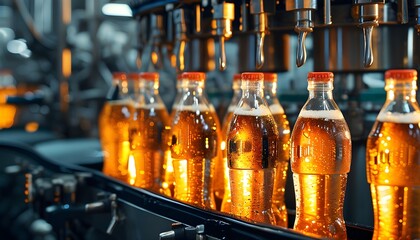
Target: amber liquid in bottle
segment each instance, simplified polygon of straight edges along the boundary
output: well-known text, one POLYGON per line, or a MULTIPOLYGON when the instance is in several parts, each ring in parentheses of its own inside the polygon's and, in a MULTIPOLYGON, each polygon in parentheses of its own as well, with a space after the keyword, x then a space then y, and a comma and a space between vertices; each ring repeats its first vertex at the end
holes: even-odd
POLYGON ((374 214, 374 230, 373 239, 420 239, 420 207, 419 203, 420 195, 420 109, 416 100, 416 94, 417 84, 416 80, 417 72, 413 70, 390 70, 385 73, 386 83, 387 99, 378 116, 368 137, 366 153, 367 177, 370 184, 374 214))
POLYGON ((169 126, 169 116, 163 104, 135 107, 134 117, 130 126, 130 140, 133 157, 135 159, 136 175, 134 186, 148 189, 157 192, 159 192, 161 185, 161 176, 162 176, 165 141, 162 137, 166 126, 169 126))
POLYGON ((221 141, 221 153, 222 155, 219 170, 219 176, 216 175, 215 178, 220 178, 219 182, 223 180, 224 189, 222 203, 220 211, 227 213, 231 213, 231 196, 230 183, 228 163, 227 156, 227 137, 231 122, 233 118, 233 114, 242 96, 240 87, 241 79, 241 74, 235 74, 233 78, 232 88, 234 92, 233 91, 233 96, 227 110, 227 112, 224 117, 223 121, 221 141))
POLYGON ((17 111, 17 107, 15 105, 9 104, 6 103, 8 95, 9 96, 13 96, 17 94, 17 89, 14 87, 9 86, 5 87, 0 86, 0 117, 1 115, 0 122, 0 129, 9 128, 13 126, 15 120, 15 116, 17 111))
POLYGON ((243 73, 241 86, 243 93, 238 105, 234 112, 227 138, 227 154, 231 192, 231 213, 237 217, 252 222, 274 224, 275 220, 273 215, 272 204, 272 197, 275 174, 275 165, 277 156, 278 138, 278 132, 276 124, 267 104, 263 97, 263 73, 243 73))
POLYGON ((165 130, 169 124, 169 116, 159 94, 159 74, 155 72, 144 72, 139 74, 138 88, 139 90, 135 102, 135 110, 130 123, 130 139, 131 155, 133 156, 135 164, 135 173, 134 184, 131 178, 130 183, 137 187, 148 189, 157 192, 161 192, 163 185, 162 177, 164 169, 165 159, 165 151, 169 150, 168 145, 167 134, 165 130))
POLYGON ((276 168, 276 175, 274 181, 273 200, 273 210, 275 221, 277 226, 286 227, 288 226, 288 217, 285 202, 285 190, 287 174, 290 158, 290 130, 289 123, 282 107, 277 97, 277 74, 273 73, 264 73, 264 96, 269 106, 271 112, 276 123, 279 134, 279 139, 277 151, 276 168))
POLYGON ((224 190, 222 203, 220 211, 227 213, 231 213, 231 192, 230 187, 229 172, 227 154, 227 137, 230 125, 231 120, 232 122, 234 108, 228 108, 228 112, 227 112, 223 122, 222 137, 221 149, 222 153, 221 164, 223 164, 223 166, 219 169, 223 169, 220 171, 219 178, 223 177, 224 190), (220 175, 223 174, 223 176, 220 175))
POLYGON ((129 136, 129 125, 130 117, 134 109, 130 101, 128 100, 122 100, 118 101, 106 102, 105 104, 99 118, 99 131, 100 139, 104 154, 104 160, 103 173, 107 175, 118 179, 125 182, 127 181, 128 165, 128 160, 130 151, 129 136))
POLYGON ((213 176, 212 175, 213 182, 212 187, 213 185, 213 190, 216 210, 220 210, 221 208, 225 190, 224 177, 224 169, 226 169, 222 167, 223 161, 221 141, 222 141, 222 128, 216 111, 213 105, 209 102, 210 108, 210 113, 211 117, 215 122, 219 143, 217 151, 217 156, 213 164, 214 165, 213 176))
POLYGON ((292 168, 296 202, 296 217, 294 225, 294 229, 310 235, 316 235, 323 238, 336 239, 347 239, 346 227, 343 215, 343 208, 347 178, 351 163, 351 137, 347 124, 332 95, 333 85, 333 74, 326 72, 314 72, 308 74, 308 82, 309 98, 303 107, 294 126, 291 138, 291 168, 292 168))
POLYGON ((198 113, 192 109, 184 109, 177 113, 171 130, 172 134, 172 140, 171 153, 174 170, 175 184, 175 198, 182 201, 205 208, 215 209, 213 194, 211 190, 212 174, 210 169, 212 169, 214 162, 217 157, 218 137, 216 129, 216 124, 210 113, 203 108, 198 113))
POLYGON ((340 239, 346 239, 346 228, 343 216, 343 208, 347 178, 347 174, 346 170, 350 168, 351 150, 351 143, 349 131, 346 123, 340 111, 308 111, 298 117, 293 132, 292 140, 293 144, 292 152, 294 160, 292 165, 294 184, 296 195, 296 217, 294 229, 304 232, 318 235, 329 238, 340 239))
POLYGON ((164 157, 162 177, 161 176, 162 186, 160 192, 165 195, 170 197, 174 197, 175 187, 174 167, 173 166, 171 151, 172 140, 171 131, 171 124, 173 123, 175 115, 179 107, 178 106, 180 101, 182 97, 182 82, 183 80, 180 74, 177 77, 176 89, 177 91, 169 116, 169 120, 168 124, 165 128, 163 134, 163 138, 166 142, 164 153, 164 157))
POLYGON ((274 164, 276 156, 276 152, 278 133, 272 116, 266 115, 261 115, 257 116, 238 112, 234 115, 228 138, 228 152, 231 193, 231 210, 232 214, 241 218, 257 222, 273 224, 275 222, 272 210, 272 203, 270 194, 273 192, 275 172, 274 164))
POLYGON ((273 117, 276 123, 279 134, 279 142, 277 158, 276 175, 274 182, 273 199, 273 210, 276 221, 276 226, 288 227, 287 215, 287 211, 285 203, 285 188, 286 184, 287 172, 289 166, 290 156, 290 130, 289 123, 285 114, 283 110, 270 105, 270 109, 273 115, 273 117))
POLYGON ((408 239, 416 239, 420 238, 420 207, 419 203, 420 195, 420 130, 419 126, 420 120, 420 113, 413 113, 398 117, 392 121, 386 120, 379 120, 374 124, 373 129, 368 139, 367 148, 367 155, 368 174, 370 182, 373 204, 375 215, 375 226, 374 239, 399 239, 402 237, 408 239))
POLYGON ((176 109, 171 127, 171 154, 174 171, 175 185, 175 189, 174 198, 202 208, 215 209, 213 186, 214 163, 219 156, 219 129, 217 129, 217 121, 211 112, 210 106, 203 92, 204 88, 205 77, 204 73, 186 72, 181 75, 184 79, 182 97, 176 109))

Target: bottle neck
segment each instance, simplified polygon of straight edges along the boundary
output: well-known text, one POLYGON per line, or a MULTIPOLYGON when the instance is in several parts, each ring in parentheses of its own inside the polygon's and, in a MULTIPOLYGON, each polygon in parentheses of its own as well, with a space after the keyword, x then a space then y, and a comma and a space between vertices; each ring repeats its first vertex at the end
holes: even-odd
POLYGON ((209 111, 210 106, 205 94, 204 93, 204 81, 195 81, 184 79, 183 84, 181 96, 178 104, 177 105, 179 106, 179 110, 183 110, 185 108, 183 107, 192 106, 195 112, 195 110, 205 111, 203 110, 209 111))
POLYGON ((240 99, 242 95, 241 85, 241 81, 236 81, 238 80, 234 81, 233 82, 232 86, 233 94, 230 106, 231 105, 236 105, 240 99))
POLYGON ((241 89, 238 89, 234 90, 232 98, 232 102, 235 101, 237 103, 238 102, 242 95, 242 91, 241 89))
POLYGON ((129 93, 129 82, 127 80, 123 80, 118 82, 119 91, 121 95, 128 95, 129 93))
POLYGON ((236 81, 238 80, 234 81, 233 81, 232 85, 232 89, 233 91, 237 91, 241 89, 241 81, 236 81))
POLYGON ((203 96, 204 92, 204 81, 196 81, 184 80, 182 84, 182 90, 184 93, 187 92, 191 95, 196 96, 203 96))
POLYGON ((273 98, 276 98, 277 96, 277 82, 265 82, 264 85, 264 96, 269 96, 273 98))
POLYGON ((112 87, 108 93, 107 98, 109 100, 113 101, 126 99, 130 98, 130 95, 128 82, 127 80, 113 79, 112 87))
POLYGON ((403 81, 399 82, 391 81, 387 81, 385 88, 387 92, 387 101, 403 101, 416 102, 416 89, 417 89, 416 85, 416 81, 403 81))
POLYGON ((339 109, 333 98, 332 89, 333 91, 333 83, 332 79, 328 81, 308 81, 309 98, 303 108, 304 110, 321 111, 326 111, 339 110, 339 109))
POLYGON ((332 93, 333 87, 333 83, 330 79, 330 81, 324 82, 312 81, 308 81, 308 84, 309 98, 316 98, 329 99, 333 99, 333 95, 332 93))
POLYGON ((420 109, 417 102, 416 97, 416 81, 406 80, 408 81, 400 80, 397 81, 393 80, 387 80, 386 83, 385 89, 387 92, 387 98, 378 116, 381 119, 386 120, 388 115, 394 113, 404 114, 414 112, 420 112, 420 109))
POLYGON ((235 89, 233 93, 233 96, 228 107, 228 112, 234 112, 234 111, 240 100, 242 96, 242 92, 240 88, 239 89, 235 89))
POLYGON ((143 81, 140 83, 141 87, 139 88, 147 94, 152 95, 158 95, 159 93, 159 89, 158 91, 159 86, 158 84, 152 81, 143 81))
POLYGON ((177 79, 176 86, 177 93, 181 93, 183 88, 183 81, 179 80, 178 80, 177 79))
POLYGON ((243 98, 256 97, 264 98, 263 84, 263 81, 249 81, 243 80, 241 85, 242 95, 243 98))

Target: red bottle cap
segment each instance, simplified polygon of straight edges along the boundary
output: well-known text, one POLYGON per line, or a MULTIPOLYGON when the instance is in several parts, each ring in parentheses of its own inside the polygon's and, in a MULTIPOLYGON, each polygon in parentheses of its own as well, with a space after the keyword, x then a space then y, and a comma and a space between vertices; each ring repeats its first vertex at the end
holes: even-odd
POLYGON ((264 81, 269 82, 277 82, 277 74, 275 73, 264 73, 264 81))
POLYGON ((201 72, 185 72, 181 74, 182 79, 186 79, 194 81, 204 81, 206 76, 205 77, 205 73, 201 72))
POLYGON ((159 79, 159 74, 155 72, 143 72, 139 74, 140 78, 145 80, 148 81, 158 81, 159 79))
POLYGON ((309 72, 308 75, 308 80, 315 81, 328 81, 334 78, 334 74, 331 72, 309 72))
POLYGON ((413 69, 392 69, 394 70, 389 70, 385 72, 385 79, 387 79, 391 78, 397 80, 399 79, 404 80, 411 79, 413 80, 417 78, 417 71, 413 69))
POLYGON ((183 74, 177 74, 176 80, 178 81, 182 81, 183 80, 182 75, 183 74))
POLYGON ((114 72, 112 73, 113 79, 124 80, 127 78, 126 74, 123 72, 114 72))
POLYGON ((241 74, 242 80, 251 81, 259 81, 264 79, 264 74, 260 72, 246 72, 241 74))
POLYGON ((138 73, 128 73, 127 76, 128 79, 133 80, 139 80, 140 78, 140 74, 138 73))
POLYGON ((233 78, 233 82, 240 81, 241 81, 241 74, 234 74, 233 78))

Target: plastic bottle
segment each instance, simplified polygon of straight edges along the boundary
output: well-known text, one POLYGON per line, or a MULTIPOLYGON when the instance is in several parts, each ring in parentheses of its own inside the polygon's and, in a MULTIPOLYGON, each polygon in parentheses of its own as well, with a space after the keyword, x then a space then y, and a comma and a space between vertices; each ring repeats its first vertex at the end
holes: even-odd
POLYGON ((277 80, 278 82, 277 74, 273 73, 264 73, 264 96, 276 123, 279 134, 279 146, 277 150, 277 157, 276 161, 277 165, 276 170, 276 176, 274 181, 273 202, 273 210, 277 226, 288 227, 287 212, 285 201, 285 195, 284 197, 286 183, 287 171, 290 159, 290 129, 286 114, 277 97, 277 80))
POLYGON ((169 125, 169 116, 164 104, 159 94, 159 74, 154 72, 144 72, 139 74, 139 79, 140 91, 135 102, 135 109, 130 126, 130 142, 131 152, 134 158, 136 172, 136 176, 134 186, 148 189, 159 193, 162 184, 161 180, 163 168, 163 162, 165 151, 170 151, 164 138, 164 133, 165 127, 169 125))
MULTIPOLYGON (((222 127, 218 115, 214 106, 210 100, 208 100, 211 118, 214 119, 216 126, 219 142, 217 150, 217 157, 214 161, 213 182, 212 186, 215 202, 215 206, 216 210, 220 210, 221 208, 225 190, 223 168, 223 159, 221 146, 222 142, 222 127)), ((206 99, 209 99, 206 92, 205 94, 206 99)))
POLYGON ((221 212, 231 213, 231 196, 229 174, 229 170, 227 162, 227 148, 226 150, 227 142, 227 136, 231 120, 232 120, 234 111, 236 108, 241 98, 242 94, 240 87, 241 79, 241 74, 235 74, 232 82, 233 96, 229 105, 226 113, 223 120, 222 137, 221 145, 222 157, 221 166, 218 168, 223 170, 219 170, 220 175, 218 177, 216 172, 216 178, 220 178, 223 179, 223 184, 224 188, 223 199, 221 207, 221 212), (223 175, 220 174, 223 173, 223 175))
POLYGON ((129 137, 129 123, 134 109, 133 102, 129 94, 129 91, 126 73, 116 72, 113 75, 113 82, 105 103, 99 117, 99 135, 104 157, 103 174, 116 178, 127 183, 128 163, 128 159, 130 150, 129 137))
POLYGON ((171 108, 170 118, 173 119, 177 109, 178 109, 178 105, 183 95, 182 93, 183 89, 183 81, 182 74, 178 74, 177 76, 176 83, 176 93, 174 101, 171 108))
POLYGON ((374 214, 374 232, 373 239, 420 239, 420 207, 419 203, 420 189, 420 109, 416 100, 417 80, 417 70, 388 70, 385 75, 387 98, 368 137, 366 153, 367 177, 370 184, 374 214))
POLYGON ((296 201, 296 217, 293 229, 309 234, 315 234, 323 238, 346 239, 346 228, 343 216, 343 206, 348 172, 350 171, 351 157, 351 136, 345 120, 332 95, 333 85, 333 73, 327 72, 310 72, 308 76, 308 82, 309 98, 301 110, 292 132, 291 139, 291 163, 296 201))
POLYGON ((212 186, 212 180, 214 168, 214 162, 218 155, 218 147, 220 143, 216 121, 212 116, 210 112, 210 107, 204 93, 205 74, 200 72, 186 72, 182 74, 183 82, 183 95, 178 104, 171 127, 171 134, 172 138, 171 153, 175 179, 175 191, 174 198, 202 208, 215 209, 215 205, 212 186))
POLYGON ((278 138, 278 132, 276 124, 263 95, 263 79, 264 75, 261 73, 242 73, 242 81, 241 86, 242 92, 242 96, 237 107, 234 112, 230 126, 227 139, 227 151, 231 193, 231 210, 232 214, 239 218, 250 221, 260 223, 275 224, 272 208, 272 197, 275 174, 275 165, 277 156, 278 138))
POLYGON ((171 123, 173 122, 175 114, 178 108, 178 105, 182 97, 182 75, 178 74, 176 78, 176 94, 172 105, 171 110, 169 117, 169 125, 165 127, 163 137, 166 141, 166 146, 170 151, 165 151, 162 176, 161 178, 162 180, 162 186, 160 192, 165 195, 170 197, 174 197, 175 182, 173 166, 170 148, 172 144, 171 127, 171 123))
MULTIPOLYGON (((132 99, 133 103, 133 111, 130 117, 128 132, 129 130, 129 142, 130 150, 128 158, 127 167, 127 174, 126 181, 131 185, 135 185, 137 174, 135 158, 135 152, 133 149, 137 145, 133 143, 132 129, 133 127, 133 118, 136 118, 136 108, 140 104, 137 102, 140 95, 140 88, 145 86, 141 86, 140 81, 140 75, 138 72, 126 73, 127 79, 128 96, 132 99)), ((144 100, 143 103, 144 105, 144 100)))

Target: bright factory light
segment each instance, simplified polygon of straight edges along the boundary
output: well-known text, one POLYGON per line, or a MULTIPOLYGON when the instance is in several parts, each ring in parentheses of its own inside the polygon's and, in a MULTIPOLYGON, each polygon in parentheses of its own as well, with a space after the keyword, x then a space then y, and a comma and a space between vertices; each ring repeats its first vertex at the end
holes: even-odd
POLYGON ((105 15, 112 16, 131 17, 132 17, 132 12, 130 8, 127 4, 113 3, 106 3, 102 8, 102 13, 105 15))

